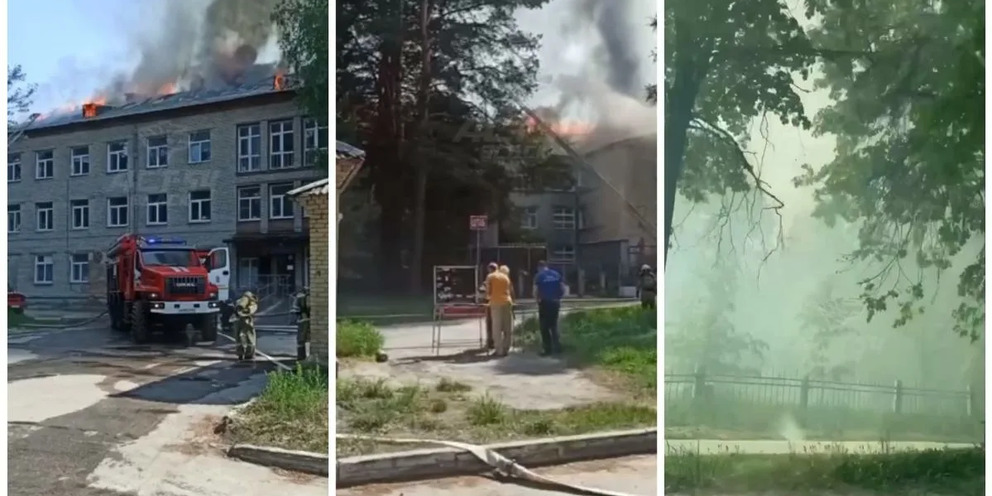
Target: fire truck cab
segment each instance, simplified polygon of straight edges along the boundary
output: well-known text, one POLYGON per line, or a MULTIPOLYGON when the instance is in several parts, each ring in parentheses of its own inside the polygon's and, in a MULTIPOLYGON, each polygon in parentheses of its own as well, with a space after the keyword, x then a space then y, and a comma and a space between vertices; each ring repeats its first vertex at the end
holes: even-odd
POLYGON ((129 333, 135 344, 148 342, 154 332, 183 333, 190 324, 206 342, 216 340, 218 315, 220 307, 218 286, 210 281, 210 260, 224 261, 225 266, 215 269, 219 272, 228 271, 226 247, 207 251, 207 266, 203 262, 197 250, 176 238, 154 237, 127 234, 120 237, 108 251, 106 256, 108 312, 114 329, 129 333), (223 254, 213 255, 222 250, 223 254))

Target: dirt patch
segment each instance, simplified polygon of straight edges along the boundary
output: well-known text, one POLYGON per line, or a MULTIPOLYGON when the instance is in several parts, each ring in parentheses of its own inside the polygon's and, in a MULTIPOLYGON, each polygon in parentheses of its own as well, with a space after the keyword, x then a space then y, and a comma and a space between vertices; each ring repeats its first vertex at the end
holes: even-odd
POLYGON ((218 425, 224 425, 224 417, 213 415, 207 415, 196 420, 189 428, 183 442, 163 446, 162 450, 179 453, 189 456, 196 456, 210 454, 223 454, 225 444, 218 432, 218 425))

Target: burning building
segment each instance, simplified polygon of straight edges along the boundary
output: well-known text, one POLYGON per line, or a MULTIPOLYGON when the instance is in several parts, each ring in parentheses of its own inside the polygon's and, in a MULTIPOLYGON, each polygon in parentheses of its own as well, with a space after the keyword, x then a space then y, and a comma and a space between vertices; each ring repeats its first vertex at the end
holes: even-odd
MULTIPOLYGON (((229 246, 232 290, 253 288, 264 296, 286 293, 307 284, 309 218, 288 194, 292 189, 327 176, 327 168, 316 165, 328 147, 327 129, 301 113, 294 101, 293 80, 272 64, 252 64, 239 70, 228 70, 223 66, 173 85, 158 85, 153 91, 119 92, 33 121, 8 149, 8 262, 10 283, 31 298, 65 299, 87 295, 98 254, 123 233, 176 236, 201 247, 229 246)), ((244 50, 234 53, 232 65, 254 63, 254 54, 244 50)))

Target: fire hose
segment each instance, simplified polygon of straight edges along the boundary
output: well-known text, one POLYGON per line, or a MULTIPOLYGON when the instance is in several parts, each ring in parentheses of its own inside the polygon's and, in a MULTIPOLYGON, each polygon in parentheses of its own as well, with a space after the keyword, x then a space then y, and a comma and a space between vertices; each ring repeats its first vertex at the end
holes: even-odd
POLYGON ((336 439, 344 439, 361 440, 393 444, 432 444, 445 446, 468 452, 506 477, 521 479, 537 484, 554 488, 562 488, 574 492, 598 496, 635 496, 630 494, 567 483, 556 480, 540 475, 487 447, 466 443, 452 441, 408 438, 386 438, 346 434, 336 434, 336 439))

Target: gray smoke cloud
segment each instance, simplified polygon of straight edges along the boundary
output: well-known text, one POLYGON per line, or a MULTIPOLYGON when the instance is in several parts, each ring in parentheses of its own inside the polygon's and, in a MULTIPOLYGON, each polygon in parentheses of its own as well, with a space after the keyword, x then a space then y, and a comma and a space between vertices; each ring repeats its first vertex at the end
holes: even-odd
POLYGON ((633 37, 635 30, 644 26, 634 25, 629 0, 582 0, 576 2, 578 17, 594 26, 602 41, 601 50, 597 58, 602 70, 606 71, 606 81, 613 90, 619 93, 634 97, 641 95, 643 91, 640 82, 641 55, 636 48, 636 42, 633 37))
POLYGON ((155 24, 159 27, 156 31, 135 33, 132 41, 138 48, 138 63, 132 72, 117 75, 111 83, 99 93, 111 103, 118 103, 130 94, 143 97, 178 91, 211 88, 241 83, 258 61, 261 52, 270 52, 276 35, 271 15, 279 0, 213 0, 207 3, 200 0, 171 0, 161 3, 155 24))

